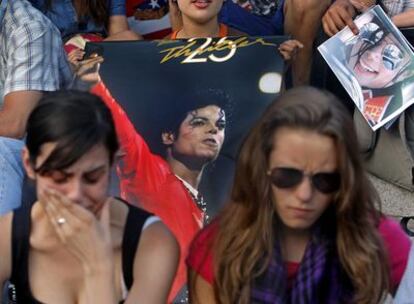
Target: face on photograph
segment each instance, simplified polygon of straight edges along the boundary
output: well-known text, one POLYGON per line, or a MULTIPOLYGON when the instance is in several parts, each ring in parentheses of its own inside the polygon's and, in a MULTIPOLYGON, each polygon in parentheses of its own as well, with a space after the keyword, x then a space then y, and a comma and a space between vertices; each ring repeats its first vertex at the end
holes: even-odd
POLYGON ((274 132, 273 149, 269 157, 269 172, 272 183, 273 200, 276 212, 286 229, 307 231, 321 216, 331 203, 334 195, 338 188, 338 175, 337 171, 338 165, 336 145, 332 138, 313 131, 283 127, 274 132), (274 174, 278 169, 280 173, 274 174))
POLYGON ((391 34, 386 34, 374 23, 370 23, 363 26, 358 40, 352 48, 349 64, 357 80, 363 87, 372 88, 384 88, 392 85, 398 81, 402 80, 402 75, 409 60, 409 56, 391 34))
POLYGON ((188 113, 186 117, 181 123, 177 134, 167 133, 163 133, 163 143, 172 147, 173 156, 178 159, 183 158, 194 157, 202 160, 208 162, 216 159, 221 149, 224 140, 225 134, 226 119, 224 111, 216 105, 210 105, 205 107, 194 110, 188 113))
POLYGON ((178 0, 178 5, 180 10, 183 15, 196 22, 202 24, 207 22, 217 17, 223 3, 223 0, 178 0))

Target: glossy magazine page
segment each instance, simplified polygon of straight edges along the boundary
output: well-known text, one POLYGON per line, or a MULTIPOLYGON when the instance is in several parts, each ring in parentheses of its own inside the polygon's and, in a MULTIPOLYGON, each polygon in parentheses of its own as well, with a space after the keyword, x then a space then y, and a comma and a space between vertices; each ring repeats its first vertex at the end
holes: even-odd
POLYGON ((101 53, 105 59, 99 72, 107 88, 126 112, 138 133, 143 137, 153 153, 163 156, 165 149, 161 136, 168 124, 181 116, 182 112, 199 108, 200 98, 205 99, 206 94, 219 94, 226 100, 224 107, 226 122, 224 142, 217 159, 205 168, 199 189, 208 203, 209 212, 212 216, 227 199, 234 172, 234 166, 239 147, 248 131, 270 102, 274 100, 281 88, 284 62, 277 48, 287 37, 227 37, 225 38, 206 38, 183 40, 167 40, 89 43, 86 47, 86 53, 101 53))
POLYGON ((392 121, 414 102, 414 64, 413 60, 414 54, 411 47, 405 38, 386 15, 380 6, 375 6, 355 19, 355 23, 359 29, 359 35, 354 35, 351 30, 347 27, 329 39, 317 48, 320 52, 372 129, 376 130, 392 121))

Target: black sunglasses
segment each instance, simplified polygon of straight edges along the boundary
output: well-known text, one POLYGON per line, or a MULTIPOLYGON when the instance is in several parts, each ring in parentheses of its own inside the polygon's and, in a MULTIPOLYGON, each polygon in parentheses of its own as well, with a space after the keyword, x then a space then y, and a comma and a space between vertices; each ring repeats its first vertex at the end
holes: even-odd
POLYGON ((290 188, 299 185, 302 181, 304 177, 309 177, 314 188, 323 193, 327 194, 335 192, 340 189, 340 184, 341 180, 339 172, 321 172, 313 174, 306 174, 301 170, 293 168, 281 167, 277 167, 270 170, 268 174, 273 184, 277 187, 283 189, 290 188))
MULTIPOLYGON (((403 60, 403 53, 398 46, 393 43, 389 43, 382 49, 382 58, 384 67, 389 70, 394 70, 399 67, 403 60)), ((375 23, 368 23, 364 25, 360 28, 359 38, 365 42, 373 46, 377 45, 383 38, 385 34, 383 30, 375 23)))

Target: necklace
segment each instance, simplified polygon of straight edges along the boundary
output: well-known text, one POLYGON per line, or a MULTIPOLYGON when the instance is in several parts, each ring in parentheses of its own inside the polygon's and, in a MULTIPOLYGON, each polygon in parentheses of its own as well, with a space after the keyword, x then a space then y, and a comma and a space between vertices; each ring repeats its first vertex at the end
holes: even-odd
MULTIPOLYGON (((203 213, 204 214, 203 223, 205 225, 209 223, 209 216, 207 213, 207 203, 204 199, 202 195, 199 192, 197 196, 196 197, 192 191, 186 187, 187 190, 191 197, 198 207, 203 213)), ((183 185, 185 186, 184 183, 183 185)))
POLYGON ((194 188, 187 182, 177 175, 176 176, 181 182, 184 187, 185 188, 192 199, 196 204, 200 211, 202 211, 203 215, 203 225, 205 225, 209 223, 209 217, 207 213, 207 203, 204 199, 200 192, 198 191, 194 188))

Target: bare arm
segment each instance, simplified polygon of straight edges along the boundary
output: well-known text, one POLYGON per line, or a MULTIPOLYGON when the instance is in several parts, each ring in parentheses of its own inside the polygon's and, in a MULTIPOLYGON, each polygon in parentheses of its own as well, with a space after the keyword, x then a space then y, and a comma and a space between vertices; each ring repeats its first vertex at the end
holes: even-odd
POLYGON ((12 213, 10 213, 0 217, 0 232, 1 230, 0 237, 0 287, 2 287, 5 281, 10 278, 11 274, 11 263, 12 259, 11 254, 11 233, 12 213))
POLYGON ((190 303, 197 304, 216 304, 213 287, 204 279, 193 270, 189 268, 188 273, 188 281, 189 287, 190 303))
POLYGON ((127 19, 125 15, 113 15, 115 16, 110 16, 109 21, 109 26, 108 33, 109 31, 109 36, 117 34, 121 32, 126 31, 129 29, 128 26, 127 19))
POLYGON ((43 93, 39 91, 17 91, 5 95, 3 107, 0 112, 0 136, 6 137, 17 138, 22 138, 25 132, 27 120, 29 115, 34 108, 37 104, 43 93))
POLYGON ((125 304, 131 304, 136 303, 163 304, 167 303, 167 299, 177 267, 179 259, 179 248, 175 239, 171 233, 162 222, 158 222, 151 225, 143 231, 135 258, 134 265, 134 281, 125 304))
POLYGON ((141 40, 142 38, 141 36, 134 32, 130 30, 129 29, 128 23, 127 21, 127 17, 123 15, 114 15, 109 18, 109 28, 108 32, 109 36, 104 40, 110 41, 125 40, 141 40))
POLYGON ((410 27, 414 26, 414 9, 410 9, 410 10, 405 11, 392 17, 392 20, 396 26, 400 28, 405 27, 410 27))

